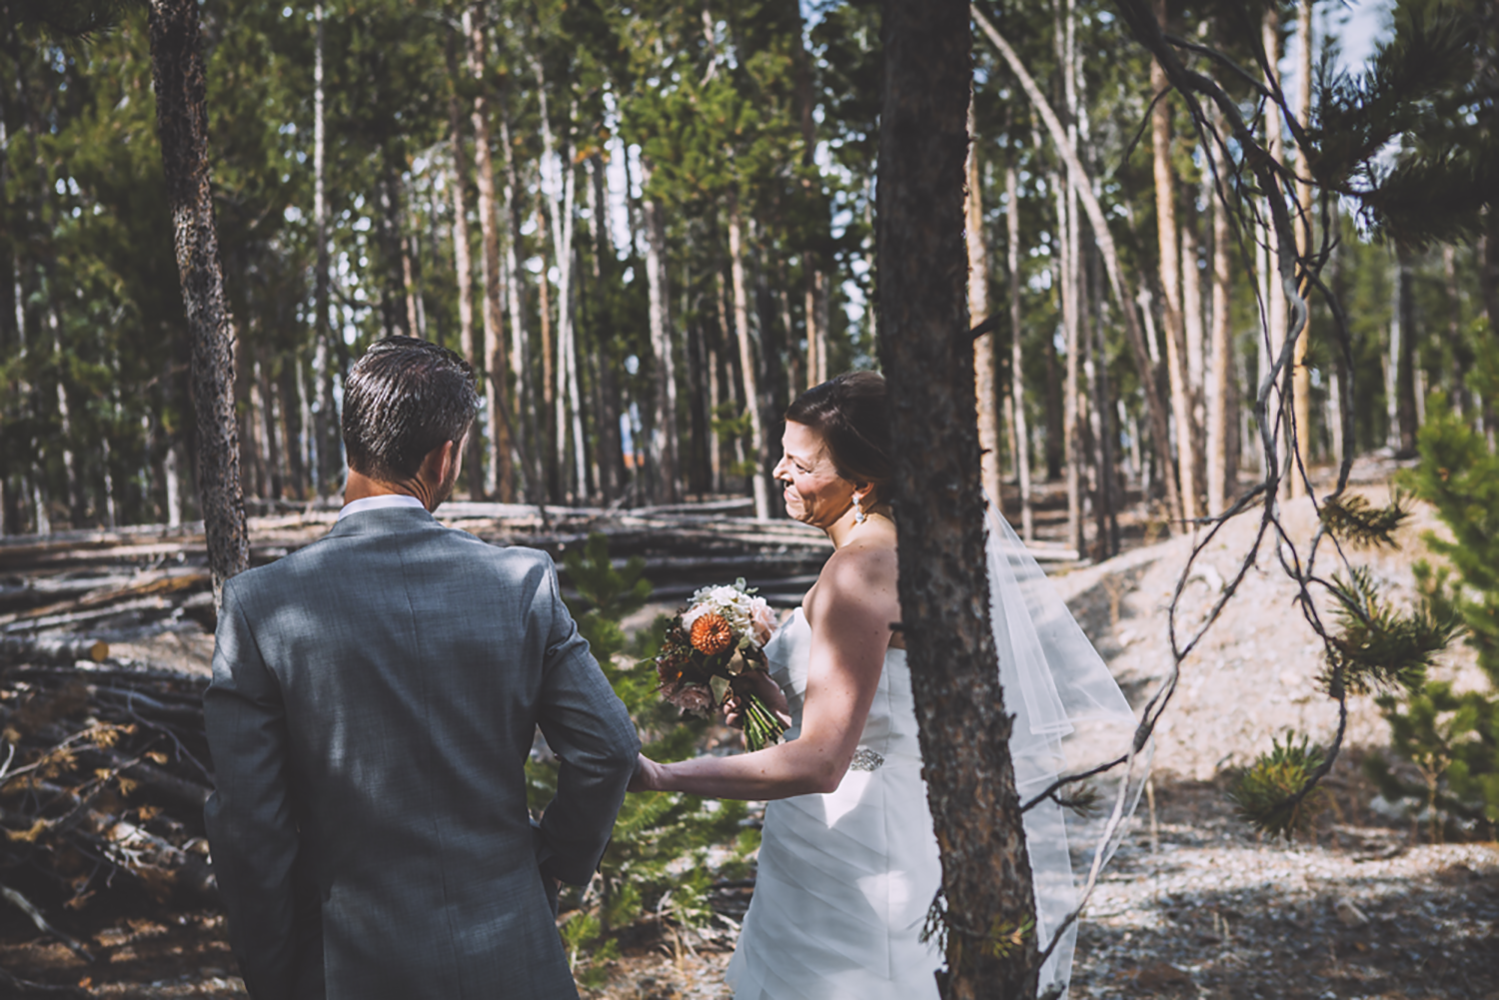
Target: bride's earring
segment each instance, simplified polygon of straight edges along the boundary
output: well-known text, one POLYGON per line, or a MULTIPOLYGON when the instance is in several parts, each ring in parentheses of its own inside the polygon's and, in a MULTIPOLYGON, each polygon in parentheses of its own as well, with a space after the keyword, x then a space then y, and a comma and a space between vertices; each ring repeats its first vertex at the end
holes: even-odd
POLYGON ((856 524, 862 524, 868 518, 861 505, 861 498, 858 494, 854 494, 852 499, 854 512, 854 519, 856 524))

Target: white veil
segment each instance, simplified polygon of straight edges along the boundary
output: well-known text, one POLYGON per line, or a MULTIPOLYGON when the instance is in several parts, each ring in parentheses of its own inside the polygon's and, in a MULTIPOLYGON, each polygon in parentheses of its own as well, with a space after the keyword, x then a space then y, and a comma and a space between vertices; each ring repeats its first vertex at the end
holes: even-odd
POLYGON ((1025 805, 1046 792, 1059 777, 1086 773, 1123 758, 1121 762, 1081 783, 1063 786, 1055 797, 1076 801, 1081 789, 1092 802, 1091 809, 1066 808, 1054 798, 1043 799, 1026 812, 1023 819, 1036 896, 1038 945, 1044 952, 1065 923, 1067 927, 1041 968, 1040 993, 1055 982, 1064 988, 1069 981, 1077 926, 1069 920, 1089 871, 1104 865, 1120 840, 1148 773, 1150 746, 1132 754, 1137 721, 1110 671, 1024 544, 990 501, 986 504, 987 556, 992 625, 1006 710, 1015 716, 1010 743, 1020 801, 1025 805))

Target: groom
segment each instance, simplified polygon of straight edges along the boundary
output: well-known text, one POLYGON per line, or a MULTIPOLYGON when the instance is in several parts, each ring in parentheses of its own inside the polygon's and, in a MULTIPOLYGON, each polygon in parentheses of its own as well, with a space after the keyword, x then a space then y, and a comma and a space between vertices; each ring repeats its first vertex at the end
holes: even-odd
POLYGON ((430 513, 451 493, 478 404, 471 370, 456 354, 423 341, 395 336, 376 343, 349 373, 345 386, 343 430, 350 471, 338 523, 323 539, 277 562, 240 574, 225 585, 205 714, 218 787, 205 809, 215 872, 227 912, 230 939, 252 998, 399 1000, 497 997, 544 1000, 577 996, 549 904, 558 880, 586 884, 600 859, 636 761, 637 735, 562 603, 551 559, 534 549, 494 547, 436 522, 430 513), (537 725, 562 761, 556 794, 538 826, 529 822, 524 767, 537 725))

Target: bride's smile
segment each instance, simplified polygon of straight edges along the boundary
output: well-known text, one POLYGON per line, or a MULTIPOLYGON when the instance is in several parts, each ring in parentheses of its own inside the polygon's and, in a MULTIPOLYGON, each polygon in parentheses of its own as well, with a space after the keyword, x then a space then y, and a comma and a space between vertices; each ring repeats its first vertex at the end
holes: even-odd
POLYGON ((856 520, 855 503, 869 492, 869 484, 855 482, 841 474, 822 435, 807 425, 787 419, 782 439, 783 456, 773 470, 774 477, 783 484, 783 498, 789 518, 823 529, 836 537, 856 520))

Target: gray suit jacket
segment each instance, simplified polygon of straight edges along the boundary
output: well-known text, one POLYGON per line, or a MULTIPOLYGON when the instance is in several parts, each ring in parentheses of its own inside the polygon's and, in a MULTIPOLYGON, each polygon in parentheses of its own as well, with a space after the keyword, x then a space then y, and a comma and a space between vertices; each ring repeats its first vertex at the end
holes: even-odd
POLYGON ((537 550, 492 547, 465 533, 443 527, 419 508, 386 508, 352 514, 316 543, 273 564, 238 575, 225 586, 205 715, 218 786, 205 809, 213 861, 229 923, 230 939, 252 996, 370 1000, 575 997, 576 993, 544 891, 543 873, 577 884, 588 881, 602 854, 639 750, 637 735, 561 601, 552 561, 537 550), (535 829, 528 819, 524 768, 537 724, 562 762, 557 795, 535 829))

